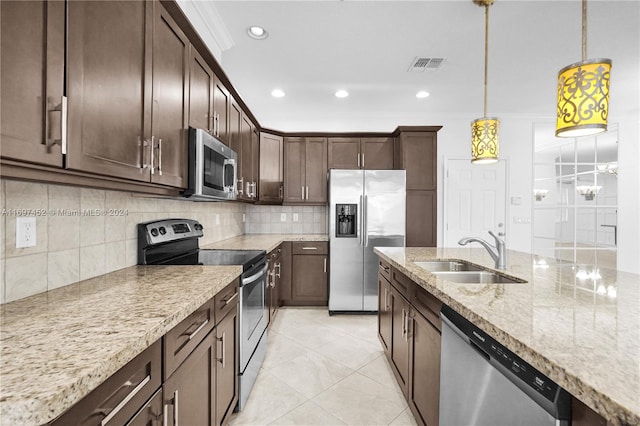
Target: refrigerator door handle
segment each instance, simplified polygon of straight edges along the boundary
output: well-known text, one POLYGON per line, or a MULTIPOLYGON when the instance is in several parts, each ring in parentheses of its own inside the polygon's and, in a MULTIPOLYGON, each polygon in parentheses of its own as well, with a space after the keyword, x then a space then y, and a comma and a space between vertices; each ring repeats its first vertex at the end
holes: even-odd
POLYGON ((363 235, 364 242, 363 246, 367 247, 368 243, 368 213, 367 209, 368 197, 367 195, 364 195, 363 214, 363 231, 364 237, 363 235))
POLYGON ((359 245, 361 246, 365 245, 363 243, 364 238, 363 235, 364 226, 363 228, 363 195, 360 195, 359 206, 358 204, 359 212, 359 228, 360 232, 359 239, 359 245))

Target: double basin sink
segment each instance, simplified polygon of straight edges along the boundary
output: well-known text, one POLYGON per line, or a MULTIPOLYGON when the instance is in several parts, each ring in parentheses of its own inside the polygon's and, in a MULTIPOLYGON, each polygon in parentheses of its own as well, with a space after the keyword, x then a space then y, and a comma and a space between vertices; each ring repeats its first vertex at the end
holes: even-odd
POLYGON ((509 284, 516 283, 525 283, 525 280, 509 277, 496 272, 487 270, 483 268, 461 260, 432 260, 434 261, 413 262, 418 266, 435 275, 447 281, 459 283, 478 283, 482 284, 495 283, 509 284))

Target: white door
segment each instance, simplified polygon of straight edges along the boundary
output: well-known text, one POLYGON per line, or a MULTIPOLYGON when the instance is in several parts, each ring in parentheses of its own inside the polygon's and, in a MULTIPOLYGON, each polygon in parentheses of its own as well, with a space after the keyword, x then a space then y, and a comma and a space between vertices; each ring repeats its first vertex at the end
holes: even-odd
POLYGON ((507 191, 506 166, 506 160, 500 160, 494 164, 484 164, 480 165, 472 164, 469 159, 449 159, 446 164, 445 177, 444 234, 445 246, 451 247, 458 246, 458 242, 461 238, 472 236, 482 238, 493 244, 494 240, 487 232, 491 230, 506 240, 506 197, 507 191))

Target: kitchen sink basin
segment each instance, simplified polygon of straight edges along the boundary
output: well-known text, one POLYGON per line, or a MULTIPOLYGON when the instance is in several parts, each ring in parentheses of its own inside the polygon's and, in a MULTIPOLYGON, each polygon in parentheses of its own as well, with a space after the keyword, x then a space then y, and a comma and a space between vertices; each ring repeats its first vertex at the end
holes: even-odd
POLYGON ((475 270, 477 271, 446 271, 432 272, 439 278, 449 281, 459 283, 479 283, 483 284, 490 283, 524 283, 527 281, 509 277, 503 275, 488 271, 475 270))
POLYGON ((438 272, 461 271, 483 271, 483 268, 470 264, 466 262, 454 260, 435 260, 433 261, 429 261, 415 262, 415 266, 416 265, 430 272, 438 272))

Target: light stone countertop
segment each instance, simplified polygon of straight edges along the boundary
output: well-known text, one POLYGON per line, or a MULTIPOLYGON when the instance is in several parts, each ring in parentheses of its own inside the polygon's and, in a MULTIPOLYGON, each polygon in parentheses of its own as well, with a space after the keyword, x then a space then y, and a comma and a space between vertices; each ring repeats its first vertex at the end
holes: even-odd
POLYGON ((615 425, 640 425, 640 275, 600 268, 595 278, 593 266, 568 264, 522 252, 508 251, 506 274, 527 280, 527 283, 509 284, 461 284, 444 281, 413 263, 433 259, 457 259, 466 260, 493 270, 495 265, 484 248, 376 248, 375 252, 417 283, 524 359, 615 425))
POLYGON ((203 249, 220 249, 243 250, 264 250, 268 253, 279 246, 278 245, 285 241, 328 241, 328 234, 247 234, 221 241, 201 247, 203 249))
POLYGON ((41 424, 56 418, 220 291, 242 273, 242 266, 135 266, 0 306, 0 424, 5 425, 28 425, 41 424))

